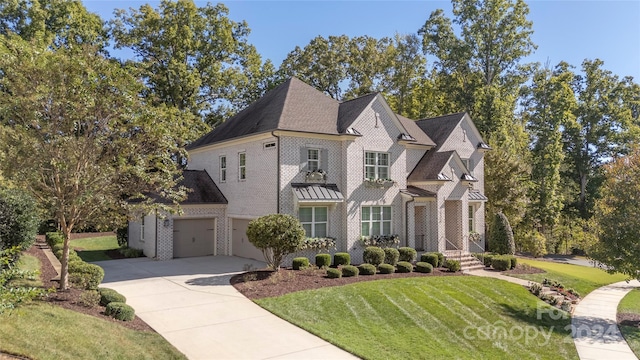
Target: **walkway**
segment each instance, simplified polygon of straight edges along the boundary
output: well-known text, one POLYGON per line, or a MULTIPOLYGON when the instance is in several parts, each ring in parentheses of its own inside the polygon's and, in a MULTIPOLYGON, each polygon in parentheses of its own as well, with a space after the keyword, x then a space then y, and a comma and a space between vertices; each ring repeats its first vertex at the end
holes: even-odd
POLYGON ((354 356, 307 332, 279 318, 250 301, 229 284, 229 279, 235 274, 243 272, 243 268, 249 264, 255 268, 263 268, 265 263, 229 256, 209 256, 204 257, 177 259, 166 261, 156 261, 146 258, 127 259, 97 262, 105 271, 105 277, 101 286, 114 289, 126 296, 127 302, 136 310, 136 314, 190 359, 356 359, 354 356))
POLYGON ((494 278, 506 281, 527 287, 533 282, 526 280, 513 277, 504 275, 497 271, 494 270, 480 269, 477 270, 472 270, 467 272, 467 274, 475 276, 488 277, 494 278))
POLYGON ((629 283, 624 281, 608 285, 595 290, 590 293, 576 306, 572 319, 572 331, 575 345, 581 360, 611 359, 622 360, 638 360, 619 331, 616 318, 618 304, 627 293, 636 287, 640 287, 640 283, 635 280, 629 283))

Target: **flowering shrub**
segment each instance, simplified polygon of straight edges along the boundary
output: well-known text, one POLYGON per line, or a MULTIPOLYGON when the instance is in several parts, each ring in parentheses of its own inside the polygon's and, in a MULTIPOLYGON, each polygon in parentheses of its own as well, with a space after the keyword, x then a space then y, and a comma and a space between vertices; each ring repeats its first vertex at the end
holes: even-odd
POLYGON ((473 231, 469 233, 469 237, 468 237, 470 241, 479 242, 480 240, 480 234, 477 232, 473 231))
POLYGON ((360 240, 361 244, 366 247, 370 246, 387 247, 394 246, 400 243, 399 237, 396 233, 392 235, 373 235, 368 237, 362 236, 360 240))
POLYGON ((332 237, 318 237, 316 238, 305 238, 300 246, 299 250, 307 250, 307 249, 320 251, 325 250, 336 249, 336 239, 332 237))
POLYGON ((394 181, 390 179, 373 179, 365 178, 364 181, 365 185, 369 187, 378 187, 376 188, 388 187, 392 186, 394 183, 394 181))

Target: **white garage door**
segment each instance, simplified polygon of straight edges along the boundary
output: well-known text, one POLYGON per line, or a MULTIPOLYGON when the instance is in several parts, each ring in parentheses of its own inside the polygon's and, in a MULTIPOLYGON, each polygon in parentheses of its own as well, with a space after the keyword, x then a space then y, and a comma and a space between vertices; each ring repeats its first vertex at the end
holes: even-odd
POLYGON ((251 244, 248 240, 246 233, 250 220, 238 219, 232 219, 232 249, 233 255, 241 257, 264 261, 264 257, 261 251, 251 244))
POLYGON ((174 238, 173 255, 176 258, 202 256, 210 255, 214 254, 216 227, 215 219, 175 219, 173 223, 173 240, 174 238))

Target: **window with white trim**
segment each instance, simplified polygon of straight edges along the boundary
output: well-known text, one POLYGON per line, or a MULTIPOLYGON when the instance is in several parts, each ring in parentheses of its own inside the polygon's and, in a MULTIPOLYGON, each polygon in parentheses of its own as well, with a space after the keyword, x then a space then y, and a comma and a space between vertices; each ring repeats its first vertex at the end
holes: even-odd
POLYGON ((365 179, 375 180, 376 179, 389 179, 389 153, 375 152, 365 152, 365 179))
POLYGON ((307 165, 308 171, 312 172, 313 171, 317 171, 320 167, 320 150, 318 149, 308 148, 307 151, 307 165))
POLYGON ((220 182, 222 183, 226 182, 227 167, 226 156, 220 156, 220 182))
POLYGON ((469 205, 468 208, 468 224, 469 228, 468 231, 471 232, 475 232, 475 206, 473 205, 469 205))
POLYGON ((238 171, 238 177, 240 181, 246 180, 246 154, 245 152, 241 152, 240 154, 239 152, 238 171))
POLYGON ((389 206, 363 206, 361 209, 361 236, 384 235, 388 235, 392 234, 392 208, 389 206))
POLYGON ((305 231, 307 237, 327 237, 328 212, 328 207, 299 207, 299 219, 305 231))

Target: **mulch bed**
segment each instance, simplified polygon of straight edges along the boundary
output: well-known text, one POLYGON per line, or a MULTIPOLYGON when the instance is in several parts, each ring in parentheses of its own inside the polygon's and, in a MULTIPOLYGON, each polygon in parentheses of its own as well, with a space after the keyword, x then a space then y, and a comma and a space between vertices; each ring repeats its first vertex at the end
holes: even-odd
POLYGON ((502 273, 506 275, 515 274, 532 274, 543 273, 546 271, 539 268, 533 267, 526 264, 517 264, 515 269, 512 269, 504 272, 502 273))
MULTIPOLYGON (((104 307, 100 306, 94 307, 87 307, 79 304, 78 301, 84 290, 76 289, 71 287, 65 291, 57 290, 49 294, 44 300, 53 305, 60 306, 64 308, 99 318, 111 322, 116 323, 127 328, 140 331, 155 331, 148 325, 136 316, 134 320, 128 322, 117 320, 104 314, 104 307)), ((50 281, 58 275, 41 248, 44 243, 39 240, 26 252, 29 254, 38 258, 41 263, 40 277, 43 283, 43 287, 47 289, 51 288, 58 289, 59 285, 58 281, 50 281)))

